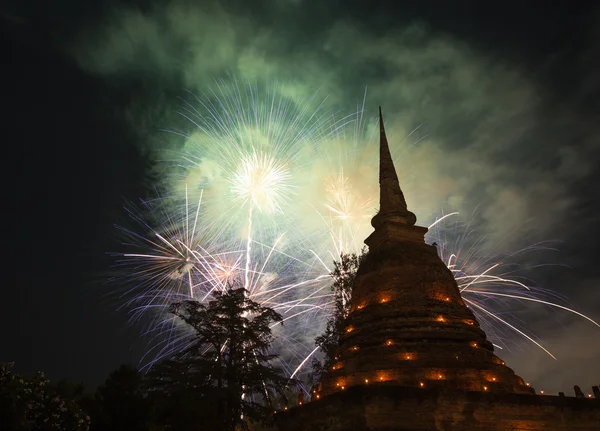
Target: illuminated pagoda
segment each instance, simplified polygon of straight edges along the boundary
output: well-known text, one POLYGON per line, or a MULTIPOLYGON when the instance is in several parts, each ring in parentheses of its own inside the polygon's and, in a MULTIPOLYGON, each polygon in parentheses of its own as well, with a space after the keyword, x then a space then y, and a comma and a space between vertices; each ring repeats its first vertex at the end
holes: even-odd
POLYGON ((364 241, 370 249, 358 270, 346 324, 335 358, 335 362, 313 394, 311 402, 276 415, 276 423, 281 431, 403 430, 407 431, 444 430, 484 431, 491 430, 600 430, 600 399, 583 400, 563 397, 539 396, 498 357, 473 314, 465 305, 453 275, 439 257, 436 248, 425 243, 426 228, 416 226, 416 216, 408 210, 391 157, 380 108, 380 211, 371 219, 375 231, 364 241))

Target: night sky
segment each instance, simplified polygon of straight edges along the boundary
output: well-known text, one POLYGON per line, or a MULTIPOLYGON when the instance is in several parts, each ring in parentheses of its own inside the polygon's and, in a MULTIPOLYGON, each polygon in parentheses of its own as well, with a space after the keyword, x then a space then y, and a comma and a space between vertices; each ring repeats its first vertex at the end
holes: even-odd
MULTIPOLYGON (((60 1, 38 7, 19 2, 1 8, 4 155, 3 162, 4 195, 2 264, 5 277, 0 311, 1 327, 0 361, 15 361, 20 372, 44 371, 53 379, 67 378, 96 385, 121 363, 137 364, 146 346, 137 328, 128 325, 128 316, 106 282, 112 260, 106 253, 120 248, 114 224, 124 218, 123 204, 148 194, 153 184, 154 149, 182 148, 184 142, 164 135, 160 129, 178 126, 173 111, 185 90, 204 91, 218 77, 231 73, 247 79, 259 79, 268 74, 329 95, 334 109, 353 108, 368 85, 370 107, 382 104, 389 119, 411 116, 411 121, 426 123, 437 150, 433 167, 444 166, 438 178, 450 178, 463 209, 473 211, 478 205, 487 230, 498 236, 522 222, 536 227, 528 235, 535 240, 552 240, 557 252, 542 259, 553 265, 532 271, 536 284, 568 296, 572 306, 600 322, 600 253, 597 248, 600 174, 600 10, 593 1, 509 2, 493 8, 489 2, 471 1, 367 2, 264 1, 187 2, 94 2, 60 1)), ((537 387, 569 391, 574 383, 584 387, 600 383, 600 329, 582 320, 537 310, 525 319, 560 360, 555 362, 530 345, 499 353, 514 370, 537 387)), ((446 190, 427 199, 451 201, 446 190)), ((426 145, 418 160, 429 157, 426 145)))

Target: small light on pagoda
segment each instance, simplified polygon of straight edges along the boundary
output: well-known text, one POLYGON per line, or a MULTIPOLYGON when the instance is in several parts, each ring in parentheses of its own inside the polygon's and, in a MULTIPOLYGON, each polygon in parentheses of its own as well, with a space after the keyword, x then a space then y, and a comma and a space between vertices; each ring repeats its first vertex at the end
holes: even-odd
POLYGON ((408 360, 412 360, 413 359, 413 355, 409 353, 408 353, 404 355, 404 359, 408 360))
POLYGON ((445 299, 446 302, 449 302, 450 300, 449 296, 448 298, 447 296, 445 299))
POLYGON ((438 379, 442 380, 440 379, 443 379, 443 375, 442 374, 438 374, 437 378, 438 376, 438 379))
POLYGON ((500 363, 503 365, 505 365, 505 362, 503 361, 500 363))
POLYGON ((348 333, 353 331, 354 328, 351 326, 350 326, 346 328, 346 332, 348 333))
POLYGON ((592 394, 588 394, 588 398, 592 398, 592 394))
POLYGON ((485 386, 483 387, 484 391, 487 391, 489 389, 487 388, 489 387, 485 386))
POLYGON ((336 386, 339 387, 341 385, 338 383, 336 383, 336 386))
POLYGON ((420 387, 424 387, 424 383, 422 382, 419 383, 420 387))
POLYGON ((385 303, 389 301, 389 298, 385 297, 380 300, 381 303, 385 303))
POLYGON ((385 379, 382 377, 380 377, 380 381, 383 381, 385 379))
POLYGON ((285 410, 289 409, 288 408, 287 405, 284 409, 285 410))
POLYGON ((439 316, 437 319, 437 321, 441 322, 445 322, 445 318, 443 316, 439 316))
POLYGON ((352 350, 355 351, 359 350, 359 346, 354 346, 353 345, 352 350))
POLYGON ((357 310, 358 308, 359 310, 363 308, 364 308, 365 305, 363 304, 361 304, 357 306, 357 310))
POLYGON ((365 379, 365 383, 368 384, 369 380, 367 379, 365 379))
POLYGON ((496 377, 493 377, 491 380, 494 382, 498 381, 497 380, 496 377))
POLYGON ((389 346, 393 344, 392 340, 387 340, 386 343, 387 346, 389 346))
POLYGON ((341 386, 341 390, 344 390, 345 388, 345 386, 341 386))
POLYGON ((542 390, 539 392, 542 394, 544 394, 544 391, 542 390))
POLYGON ((526 383, 526 387, 527 385, 529 388, 530 384, 531 383, 526 383))
POLYGON ((297 404, 302 405, 302 401, 298 401, 300 402, 297 404))
POLYGON ((316 398, 319 399, 320 397, 319 393, 318 395, 317 393, 316 398))
POLYGON ((478 347, 478 344, 476 342, 472 342, 471 345, 471 347, 476 348, 478 347))

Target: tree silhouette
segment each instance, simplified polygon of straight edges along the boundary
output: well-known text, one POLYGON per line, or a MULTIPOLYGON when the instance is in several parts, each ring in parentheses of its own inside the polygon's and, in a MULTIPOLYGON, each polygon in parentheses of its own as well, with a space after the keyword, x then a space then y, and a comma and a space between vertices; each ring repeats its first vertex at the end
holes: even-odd
POLYGON ((127 365, 121 365, 118 369, 112 372, 102 386, 98 387, 92 402, 82 402, 83 405, 88 406, 92 418, 91 431, 117 430, 138 431, 148 430, 149 405, 143 392, 142 377, 135 367, 127 365))
POLYGON ((355 283, 357 270, 367 254, 366 248, 363 248, 359 254, 354 253, 350 254, 341 253, 339 261, 334 261, 334 269, 330 274, 334 281, 331 288, 334 300, 334 306, 332 314, 327 323, 324 332, 315 339, 315 345, 319 347, 323 355, 321 360, 316 358, 312 360, 310 381, 314 384, 320 382, 329 368, 336 362, 335 357, 335 353, 339 344, 339 339, 345 325, 345 320, 348 316, 353 287, 355 283))
POLYGON ((71 399, 63 398, 40 371, 30 378, 26 378, 12 372, 13 363, 0 363, 0 429, 19 431, 34 430, 38 431, 51 430, 63 430, 84 431, 89 429, 89 416, 79 408, 76 402, 71 399))
POLYGON ((277 356, 268 353, 273 338, 271 328, 273 324, 282 321, 281 316, 273 310, 248 299, 246 289, 229 289, 224 293, 215 295, 215 299, 206 305, 192 300, 171 305, 171 312, 189 326, 195 332, 188 348, 173 357, 158 364, 148 373, 148 388, 157 416, 157 422, 175 429, 197 429, 200 422, 203 429, 234 430, 238 427, 245 429, 249 422, 268 423, 273 413, 272 398, 274 394, 283 394, 283 390, 288 381, 270 362, 277 356))

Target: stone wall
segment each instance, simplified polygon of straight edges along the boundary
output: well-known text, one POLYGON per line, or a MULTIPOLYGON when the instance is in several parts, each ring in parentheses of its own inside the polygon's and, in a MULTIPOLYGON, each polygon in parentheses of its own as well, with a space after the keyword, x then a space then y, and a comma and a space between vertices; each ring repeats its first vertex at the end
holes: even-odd
POLYGON ((373 385, 351 388, 275 415, 279 431, 510 431, 600 431, 600 399, 583 399, 567 397, 451 391, 447 390, 377 386, 373 385))

